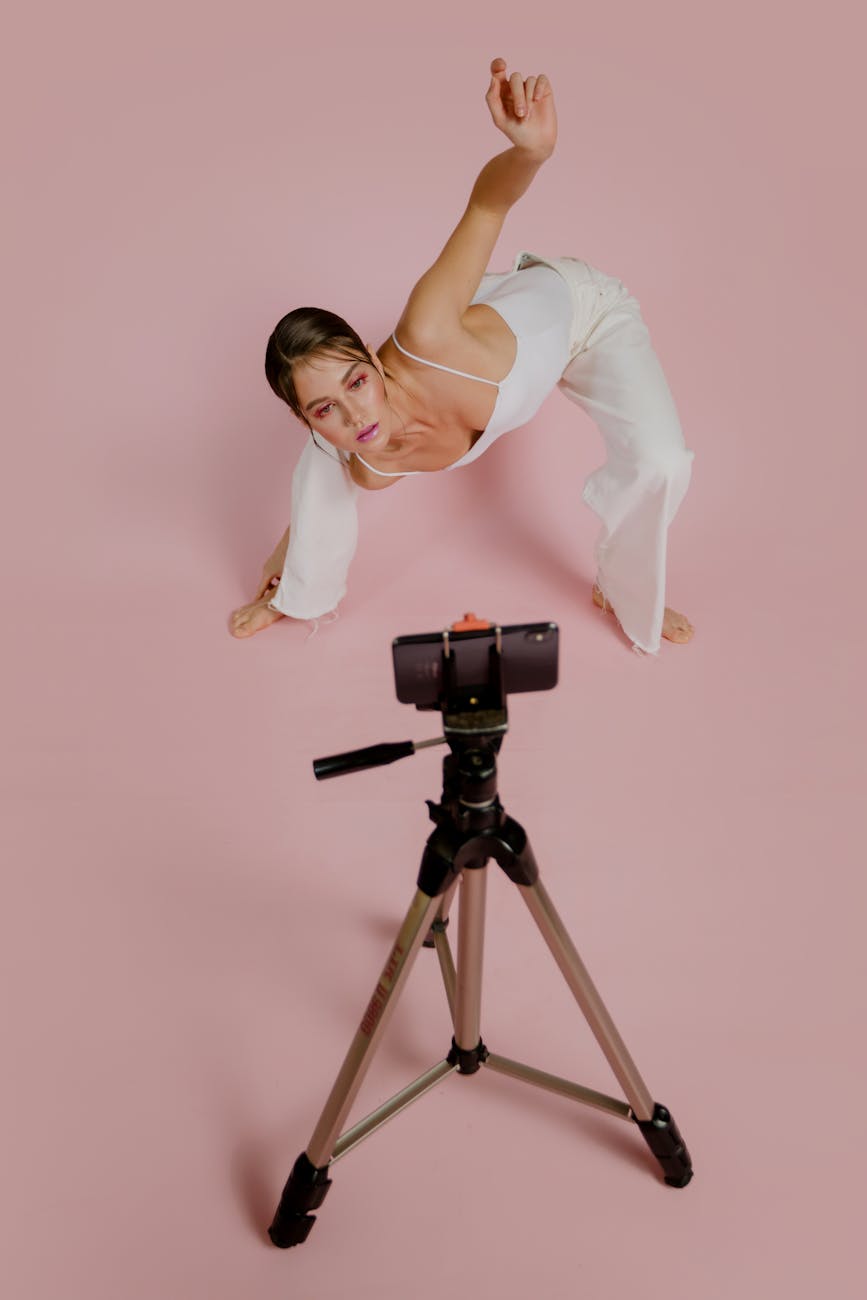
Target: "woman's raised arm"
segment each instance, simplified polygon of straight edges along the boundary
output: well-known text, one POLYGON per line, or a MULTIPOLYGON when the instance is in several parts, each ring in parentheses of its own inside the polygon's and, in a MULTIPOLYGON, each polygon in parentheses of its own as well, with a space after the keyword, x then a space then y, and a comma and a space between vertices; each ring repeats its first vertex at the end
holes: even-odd
POLYGON ((499 57, 491 63, 491 83, 486 94, 486 100, 494 123, 512 143, 513 148, 495 157, 482 169, 470 197, 470 203, 504 215, 526 190, 539 167, 553 152, 557 134, 556 115, 550 83, 544 74, 523 80, 518 72, 507 79, 505 61, 499 57))
POLYGON ((551 155, 556 139, 556 116, 550 83, 545 75, 523 79, 518 72, 507 78, 505 61, 500 58, 492 60, 490 85, 485 97, 494 123, 513 144, 485 164, 473 187, 467 209, 435 262, 413 288, 397 328, 420 346, 428 338, 441 340, 444 328, 458 326, 480 283, 510 207, 524 194, 542 163, 551 155))

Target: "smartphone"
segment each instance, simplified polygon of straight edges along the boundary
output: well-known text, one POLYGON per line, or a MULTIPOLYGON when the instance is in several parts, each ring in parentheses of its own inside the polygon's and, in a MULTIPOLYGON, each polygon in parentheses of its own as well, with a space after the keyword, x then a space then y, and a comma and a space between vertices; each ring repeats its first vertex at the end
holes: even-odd
MULTIPOLYGON (((488 679, 491 646, 495 646, 499 630, 502 660, 503 687, 506 694, 551 689, 557 685, 559 629, 555 622, 539 622, 459 632, 448 631, 448 653, 454 657, 455 686, 461 689, 484 686, 488 679)), ((400 702, 415 704, 419 708, 439 708, 445 633, 441 632, 403 636, 393 639, 392 648, 397 697, 400 702)))

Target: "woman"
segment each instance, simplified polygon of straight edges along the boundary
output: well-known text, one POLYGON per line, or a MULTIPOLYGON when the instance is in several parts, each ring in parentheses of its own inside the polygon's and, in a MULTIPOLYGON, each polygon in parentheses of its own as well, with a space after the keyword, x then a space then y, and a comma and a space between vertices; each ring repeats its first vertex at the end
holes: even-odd
POLYGON ((410 475, 460 467, 479 457, 500 434, 527 422, 555 386, 590 413, 606 441, 608 461, 586 479, 583 498, 603 521, 596 549, 595 604, 614 613, 637 653, 658 654, 661 636, 676 642, 689 641, 694 629, 685 617, 664 605, 666 533, 688 486, 693 453, 686 448, 674 403, 638 306, 622 282, 575 258, 519 253, 510 273, 485 273, 508 210, 521 197, 555 146, 557 120, 548 77, 507 76, 505 60, 494 59, 486 99, 492 118, 513 146, 486 163, 473 187, 468 206, 439 257, 416 284, 393 334, 374 352, 339 316, 303 307, 282 318, 268 342, 265 372, 274 391, 312 432, 292 478, 291 525, 264 566, 256 599, 232 614, 232 634, 247 637, 287 615, 312 620, 333 610, 346 592, 345 579, 357 542, 356 492, 387 487, 410 475))

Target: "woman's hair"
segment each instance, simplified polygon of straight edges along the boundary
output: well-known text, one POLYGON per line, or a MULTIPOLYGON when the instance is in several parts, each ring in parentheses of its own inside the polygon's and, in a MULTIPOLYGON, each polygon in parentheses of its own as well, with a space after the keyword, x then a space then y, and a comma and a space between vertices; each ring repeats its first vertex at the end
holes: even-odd
POLYGON ((269 384, 277 396, 287 403, 297 418, 310 428, 309 422, 300 405, 293 378, 293 368, 295 363, 315 354, 330 354, 374 363, 361 338, 343 318, 327 310, 309 307, 301 307, 287 314, 280 320, 269 338, 266 350, 265 371, 269 384))

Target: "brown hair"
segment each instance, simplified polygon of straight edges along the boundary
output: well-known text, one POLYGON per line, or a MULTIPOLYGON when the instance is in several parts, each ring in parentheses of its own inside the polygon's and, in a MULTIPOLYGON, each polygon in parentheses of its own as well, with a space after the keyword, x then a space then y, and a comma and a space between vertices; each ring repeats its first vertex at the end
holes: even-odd
MULTIPOLYGON (((362 359, 374 366, 373 360, 360 337, 344 319, 327 310, 310 307, 301 307, 287 314, 278 322, 267 343, 265 362, 265 372, 270 386, 277 396, 287 403, 297 418, 310 428, 309 422, 300 405, 293 379, 293 367, 295 363, 316 353, 343 356, 357 360, 362 359)), ((393 378, 386 369, 386 376, 393 378)))

